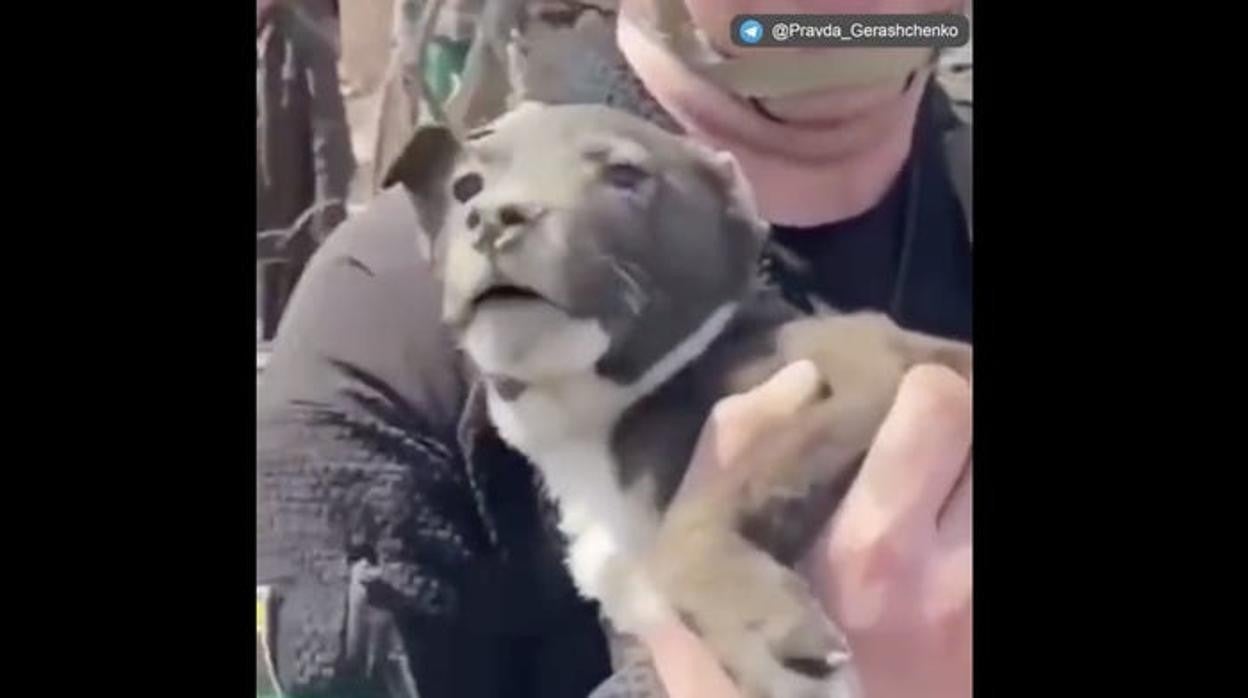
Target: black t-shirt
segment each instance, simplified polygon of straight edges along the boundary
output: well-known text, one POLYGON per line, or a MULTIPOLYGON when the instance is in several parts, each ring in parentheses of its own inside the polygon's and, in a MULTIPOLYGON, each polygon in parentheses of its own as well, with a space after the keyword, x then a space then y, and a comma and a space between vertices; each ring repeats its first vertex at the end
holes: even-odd
POLYGON ((971 340, 971 246, 963 213, 950 180, 930 95, 925 100, 917 121, 913 153, 883 200, 877 206, 850 220, 809 228, 774 226, 772 241, 782 256, 769 262, 782 268, 776 280, 797 296, 803 293, 814 296, 836 309, 849 311, 869 309, 886 312, 898 323, 909 329, 967 341, 971 340))

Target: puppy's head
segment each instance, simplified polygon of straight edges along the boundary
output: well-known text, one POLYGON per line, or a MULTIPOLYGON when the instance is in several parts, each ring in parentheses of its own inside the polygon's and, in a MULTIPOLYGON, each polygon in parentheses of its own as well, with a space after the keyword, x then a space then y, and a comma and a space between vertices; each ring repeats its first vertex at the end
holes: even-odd
POLYGON ((624 113, 598 106, 525 104, 460 142, 444 127, 420 128, 389 172, 385 185, 403 184, 415 201, 444 290, 443 315, 483 372, 529 384, 591 371, 617 383, 630 384, 692 334, 719 308, 738 300, 749 289, 766 227, 755 213, 749 192, 731 156, 715 153, 624 113))

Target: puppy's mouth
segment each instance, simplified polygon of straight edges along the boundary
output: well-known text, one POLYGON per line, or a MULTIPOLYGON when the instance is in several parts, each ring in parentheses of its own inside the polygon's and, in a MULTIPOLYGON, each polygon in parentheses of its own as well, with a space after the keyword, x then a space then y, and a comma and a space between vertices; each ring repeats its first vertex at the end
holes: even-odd
POLYGON ((462 289, 461 294, 448 294, 444 299, 444 321, 462 330, 474 322, 482 313, 499 314, 506 317, 522 318, 545 309, 556 310, 566 314, 566 310, 559 304, 530 286, 517 284, 508 279, 492 279, 476 285, 471 289, 462 289))
POLYGON ((471 302, 474 308, 493 302, 520 301, 530 301, 549 302, 546 298, 530 288, 508 284, 502 284, 489 287, 478 293, 471 302))

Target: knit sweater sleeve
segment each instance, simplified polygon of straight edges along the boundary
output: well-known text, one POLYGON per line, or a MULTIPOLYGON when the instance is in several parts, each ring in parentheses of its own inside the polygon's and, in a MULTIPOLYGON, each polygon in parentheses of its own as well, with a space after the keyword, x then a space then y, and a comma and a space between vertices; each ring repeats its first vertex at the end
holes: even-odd
POLYGON ((257 582, 272 587, 274 598, 271 650, 278 680, 287 695, 415 695, 402 646, 398 631, 437 625, 457 616, 466 568, 491 547, 481 505, 456 440, 456 421, 465 396, 453 348, 437 330, 437 294, 411 243, 411 224, 400 192, 393 192, 334 234, 313 260, 294 295, 258 389, 257 454, 257 582))

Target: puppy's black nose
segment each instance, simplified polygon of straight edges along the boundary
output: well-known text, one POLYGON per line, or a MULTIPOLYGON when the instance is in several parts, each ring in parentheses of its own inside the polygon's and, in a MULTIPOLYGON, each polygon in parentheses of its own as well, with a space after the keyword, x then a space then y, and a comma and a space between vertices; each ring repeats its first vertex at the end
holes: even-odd
POLYGON ((522 225, 529 222, 528 214, 519 206, 511 205, 505 205, 498 210, 498 221, 504 227, 522 225))
POLYGON ((508 203, 496 206, 486 206, 474 207, 469 214, 469 228, 477 230, 473 243, 474 248, 481 252, 500 251, 517 242, 523 235, 545 212, 545 208, 537 205, 508 203))

